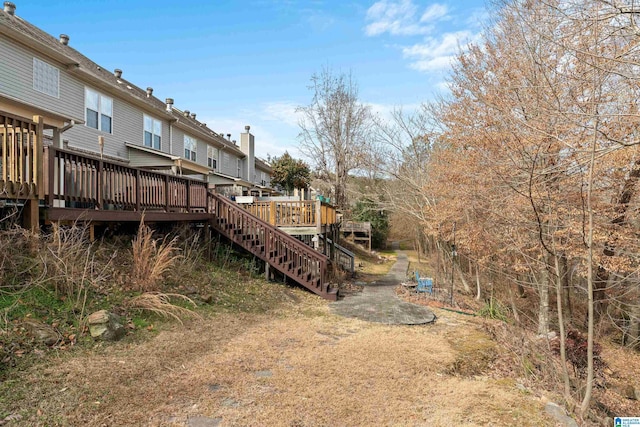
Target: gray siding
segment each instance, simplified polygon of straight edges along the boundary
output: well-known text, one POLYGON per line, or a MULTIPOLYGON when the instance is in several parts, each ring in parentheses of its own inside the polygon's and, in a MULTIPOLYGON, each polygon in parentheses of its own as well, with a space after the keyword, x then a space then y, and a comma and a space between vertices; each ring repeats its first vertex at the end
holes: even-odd
POLYGON ((0 35, 0 92, 7 95, 48 110, 56 112, 64 116, 75 118, 83 118, 84 86, 74 77, 68 74, 62 66, 54 61, 42 56, 35 54, 0 35), (33 89, 33 56, 59 69, 59 97, 54 97, 40 92, 33 89), (78 99, 83 101, 78 103, 78 99))
MULTIPOLYGON (((63 134, 63 139, 69 141, 69 146, 99 152, 98 136, 102 135, 105 139, 104 154, 124 158, 128 158, 125 142, 142 146, 144 142, 144 126, 143 117, 145 113, 139 108, 109 94, 102 92, 105 96, 110 96, 113 100, 112 135, 83 125, 77 125, 63 134)), ((161 120, 162 124, 161 151, 168 152, 169 147, 169 125, 167 121, 161 120)), ((83 87, 81 102, 84 110, 84 85, 83 87)), ((152 118, 159 119, 159 117, 149 114, 152 118)))
POLYGON ((131 163, 138 167, 149 167, 163 165, 168 166, 172 166, 173 162, 167 158, 162 158, 158 156, 133 149, 132 148, 129 152, 131 163))
MULTIPOLYGON (((170 154, 179 156, 184 158, 184 138, 185 132, 175 126, 172 126, 172 150, 170 154)), ((199 153, 197 153, 197 158, 198 160, 199 153)))
POLYGON ((227 151, 221 150, 220 153, 219 172, 233 177, 237 177, 237 160, 239 157, 227 151))

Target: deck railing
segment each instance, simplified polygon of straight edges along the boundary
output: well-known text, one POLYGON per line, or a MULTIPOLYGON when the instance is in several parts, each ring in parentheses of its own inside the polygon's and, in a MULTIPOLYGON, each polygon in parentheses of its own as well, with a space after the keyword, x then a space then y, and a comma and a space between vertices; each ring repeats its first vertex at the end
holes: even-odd
POLYGON ((336 216, 335 207, 319 200, 313 201, 306 200, 302 201, 264 201, 241 205, 251 213, 269 224, 279 227, 309 227, 321 225, 328 225, 336 223, 336 216))
POLYGON ((263 260, 276 269, 314 292, 327 298, 335 299, 337 295, 325 281, 328 258, 304 243, 292 237, 223 196, 215 194, 210 194, 211 212, 215 214, 213 225, 223 235, 263 260))
POLYGON ((42 197, 43 193, 42 154, 42 118, 36 117, 30 121, 1 113, 0 118, 0 197, 4 198, 27 199, 37 199, 42 197))
POLYGON ((126 165, 108 161, 92 156, 48 146, 45 150, 47 177, 46 203, 50 207, 64 207, 106 210, 150 211, 181 212, 206 212, 208 207, 207 196, 207 183, 187 178, 130 167, 126 165))

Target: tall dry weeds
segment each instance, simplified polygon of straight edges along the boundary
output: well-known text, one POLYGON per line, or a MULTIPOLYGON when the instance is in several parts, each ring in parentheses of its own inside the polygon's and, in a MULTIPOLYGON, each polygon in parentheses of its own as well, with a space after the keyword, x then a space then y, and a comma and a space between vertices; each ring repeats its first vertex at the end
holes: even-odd
POLYGON ((132 249, 133 258, 132 281, 135 290, 143 292, 158 292, 159 288, 164 275, 181 257, 178 253, 178 248, 176 244, 176 238, 169 240, 157 240, 153 238, 153 231, 141 221, 139 227, 138 232, 133 242, 132 249))
POLYGON ((46 273, 46 284, 52 284, 57 295, 64 296, 71 299, 74 303, 74 307, 79 313, 79 317, 83 318, 89 292, 96 289, 102 284, 108 280, 111 262, 115 253, 111 256, 107 262, 99 262, 96 258, 96 254, 93 243, 88 240, 88 225, 73 224, 70 228, 62 226, 58 223, 52 223, 52 233, 46 237, 46 243, 47 249, 42 256, 43 269, 46 273))
POLYGON ((195 302, 186 296, 180 294, 153 292, 146 292, 129 300, 129 304, 130 308, 148 311, 152 312, 166 318, 173 318, 182 323, 182 318, 187 317, 199 317, 199 315, 190 309, 172 303, 171 300, 181 300, 191 305, 195 308, 196 306, 195 302))

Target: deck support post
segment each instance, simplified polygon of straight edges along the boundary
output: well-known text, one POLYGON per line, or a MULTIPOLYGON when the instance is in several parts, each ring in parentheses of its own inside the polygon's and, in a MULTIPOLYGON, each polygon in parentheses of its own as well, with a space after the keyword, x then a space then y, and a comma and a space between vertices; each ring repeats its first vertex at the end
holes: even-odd
POLYGON ((23 214, 23 227, 33 232, 37 232, 39 228, 39 199, 30 199, 25 202, 23 214))
POLYGON ((271 279, 270 265, 268 261, 265 261, 265 279, 268 281, 272 280, 271 279))

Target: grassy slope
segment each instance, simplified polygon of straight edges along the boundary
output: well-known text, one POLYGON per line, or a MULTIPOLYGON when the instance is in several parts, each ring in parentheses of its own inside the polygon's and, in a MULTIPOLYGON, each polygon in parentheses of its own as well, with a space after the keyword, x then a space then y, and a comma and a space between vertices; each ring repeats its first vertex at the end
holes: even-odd
MULTIPOLYGON (((186 320, 184 325, 147 316, 138 321, 141 325, 121 342, 32 354, 38 361, 11 371, 0 385, 0 420, 9 415, 14 426, 51 425, 184 425, 190 417, 203 416, 223 419, 223 425, 315 426, 320 425, 417 425, 444 426, 455 425, 536 426, 556 424, 543 414, 544 394, 534 388, 519 388, 518 366, 500 370, 500 364, 515 363, 508 347, 491 339, 484 320, 435 309, 440 320, 433 326, 387 326, 333 316, 327 302, 302 290, 249 277, 240 266, 230 264, 225 268, 217 268, 179 280, 174 287, 214 295, 210 303, 199 307, 202 318, 186 320)), ((387 271, 390 264, 367 260, 362 263, 370 280, 387 271)))

